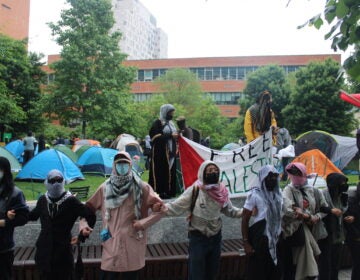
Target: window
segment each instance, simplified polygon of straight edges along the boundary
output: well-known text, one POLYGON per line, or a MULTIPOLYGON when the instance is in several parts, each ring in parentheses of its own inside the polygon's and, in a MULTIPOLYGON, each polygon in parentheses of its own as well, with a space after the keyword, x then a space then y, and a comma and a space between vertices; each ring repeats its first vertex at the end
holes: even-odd
POLYGON ((229 78, 229 68, 227 67, 221 67, 221 79, 224 80, 228 80, 229 78))
POLYGON ((237 68, 235 67, 229 67, 229 79, 232 80, 236 80, 237 76, 237 70, 236 72, 237 68))
POLYGON ((213 80, 219 80, 221 79, 220 75, 221 69, 220 71, 220 67, 216 67, 214 68, 213 69, 213 80))
POLYGON ((198 68, 197 71, 198 75, 198 79, 200 80, 204 80, 204 71, 205 73, 204 68, 198 68))
POLYGON ((50 84, 55 81, 55 74, 48 74, 47 79, 47 84, 50 84))
POLYGON ((155 80, 160 74, 160 73, 159 69, 154 69, 152 70, 153 74, 153 79, 155 80))
POLYGON ((214 101, 216 105, 234 105, 238 104, 238 99, 241 98, 241 93, 239 92, 217 92, 215 93, 210 93, 210 95, 214 101))
POLYGON ((245 68, 243 67, 238 67, 237 72, 237 80, 244 80, 245 76, 245 68))
POLYGON ((139 70, 138 73, 138 81, 144 81, 144 70, 139 70))
POLYGON ((213 68, 205 68, 205 79, 208 80, 213 80, 213 68))
POLYGON ((147 81, 152 81, 153 79, 153 71, 151 70, 145 70, 144 73, 144 80, 147 81))
POLYGON ((134 94, 134 101, 137 102, 142 102, 147 100, 151 98, 152 93, 138 93, 134 94))

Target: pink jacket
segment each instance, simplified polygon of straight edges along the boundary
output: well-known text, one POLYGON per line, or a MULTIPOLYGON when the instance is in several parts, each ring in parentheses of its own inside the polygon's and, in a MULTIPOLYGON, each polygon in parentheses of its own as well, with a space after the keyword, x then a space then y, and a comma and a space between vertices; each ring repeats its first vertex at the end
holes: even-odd
MULTIPOLYGON (((142 231, 143 237, 137 239, 137 233, 134 229, 132 224, 135 219, 134 208, 134 204, 133 195, 129 196, 120 207, 110 210, 111 219, 108 223, 109 228, 112 238, 102 243, 103 249, 102 253, 101 270, 120 272, 138 270, 145 266, 145 256, 147 240, 146 230, 142 231)), ((161 214, 152 213, 148 215, 149 210, 155 202, 162 202, 150 185, 143 183, 143 196, 141 212, 143 219, 139 220, 145 229, 161 219, 161 214)), ((104 190, 105 184, 102 184, 90 199, 85 203, 96 211, 100 209, 104 226, 105 205, 104 202, 104 190)), ((80 230, 88 224, 83 218, 80 223, 80 230)))

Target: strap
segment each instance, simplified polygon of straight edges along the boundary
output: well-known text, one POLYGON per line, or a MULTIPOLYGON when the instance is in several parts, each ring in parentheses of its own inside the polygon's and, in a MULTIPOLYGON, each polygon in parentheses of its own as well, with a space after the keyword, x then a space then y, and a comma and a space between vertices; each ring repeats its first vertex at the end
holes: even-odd
POLYGON ((191 225, 191 221, 192 213, 194 209, 196 202, 197 199, 199 194, 199 187, 195 185, 194 186, 192 192, 192 196, 190 208, 190 213, 188 217, 189 222, 189 226, 191 225))

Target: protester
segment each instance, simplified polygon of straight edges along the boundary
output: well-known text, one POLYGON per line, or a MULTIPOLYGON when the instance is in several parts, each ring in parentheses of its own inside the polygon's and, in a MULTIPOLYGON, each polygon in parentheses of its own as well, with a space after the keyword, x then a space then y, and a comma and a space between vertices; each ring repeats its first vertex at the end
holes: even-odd
POLYGON ((176 141, 178 137, 177 130, 172 120, 175 110, 174 106, 170 104, 163 104, 160 109, 160 117, 153 123, 149 133, 152 143, 152 150, 149 177, 149 183, 160 196, 163 199, 174 197, 176 193, 176 162, 175 158, 177 150, 177 146, 176 141))
POLYGON ((344 219, 346 231, 346 242, 350 250, 352 258, 352 269, 351 280, 356 280, 360 279, 360 181, 357 186, 355 194, 353 197, 349 197, 349 206, 347 210, 344 215, 344 219))
POLYGON ((348 196, 346 192, 348 191, 347 177, 340 173, 331 173, 326 176, 327 189, 322 191, 328 206, 324 212, 328 214, 323 220, 325 224, 327 233, 327 237, 320 240, 318 242, 321 252, 319 260, 319 280, 329 280, 338 279, 339 265, 339 259, 342 245, 345 240, 344 226, 343 219, 343 214, 347 208, 348 196))
MULTIPOLYGON (((276 138, 276 143, 277 153, 282 149, 284 149, 288 147, 291 143, 292 140, 289 132, 286 128, 282 127, 275 130, 277 131, 276 138)), ((287 181, 287 172, 285 172, 285 168, 291 160, 293 158, 289 157, 284 157, 281 157, 281 161, 283 169, 283 173, 281 177, 282 182, 283 181, 287 181)))
POLYGON ((246 112, 244 122, 244 130, 247 142, 249 143, 258 137, 263 134, 272 127, 273 128, 273 132, 275 135, 275 129, 277 125, 274 113, 271 108, 272 98, 270 91, 264 91, 257 96, 256 103, 251 106, 246 112))
POLYGON ((15 245, 13 237, 15 227, 24 225, 28 220, 29 210, 25 202, 25 198, 22 192, 14 185, 13 178, 11 171, 10 163, 6 157, 0 157, 0 278, 4 280, 8 280, 12 279, 12 267, 14 259, 14 249, 15 245))
POLYGON ((39 137, 38 146, 38 153, 39 153, 46 149, 46 143, 44 135, 40 135, 39 137))
POLYGON ((177 125, 179 129, 179 134, 180 132, 182 136, 191 140, 193 140, 193 132, 191 128, 187 126, 185 117, 183 116, 181 116, 176 119, 177 125))
POLYGON ((91 226, 94 225, 96 218, 92 211, 83 204, 73 195, 64 188, 65 184, 65 180, 61 171, 54 169, 48 173, 44 183, 47 189, 46 193, 39 198, 35 207, 30 213, 30 220, 34 221, 40 218, 41 230, 38 238, 36 244, 35 262, 40 274, 40 279, 53 280, 68 280, 72 279, 73 267, 74 262, 71 243, 72 239, 71 232, 73 226, 78 217, 85 217, 91 226))
POLYGON ((216 279, 219 266, 221 250, 221 242, 222 238, 221 231, 222 226, 221 213, 233 218, 240 218, 242 215, 242 210, 232 206, 227 189, 224 184, 219 182, 220 169, 214 162, 207 160, 202 163, 198 171, 198 180, 183 193, 180 197, 164 206, 161 210, 169 216, 178 216, 186 212, 190 212, 188 229, 189 243, 189 253, 188 280, 209 280, 216 279))
POLYGON ((242 226, 242 233, 244 244, 245 253, 249 256, 247 264, 246 279, 251 280, 256 280, 260 279, 264 280, 268 279, 270 280, 281 279, 281 272, 278 263, 278 243, 281 232, 281 216, 283 200, 279 185, 279 175, 276 169, 270 165, 265 165, 259 171, 257 184, 252 188, 250 193, 246 199, 243 211, 242 226), (254 208, 257 208, 257 214, 254 218, 253 223, 249 228, 249 222, 254 208))
MULTIPOLYGON (((159 213, 148 216, 148 212, 155 203, 163 204, 149 185, 142 181, 132 170, 132 165, 130 155, 126 152, 122 151, 115 155, 113 165, 112 173, 109 179, 104 182, 97 190, 93 196, 85 204, 95 212, 100 209, 103 223, 103 229, 100 235, 103 249, 102 254, 100 280, 118 279, 120 272, 123 280, 130 280, 138 279, 139 271, 145 264, 145 256, 147 236, 146 229, 162 217, 159 213)), ((87 237, 91 231, 91 227, 82 219, 80 223, 80 232, 87 237)))
POLYGON ((33 158, 35 149, 36 147, 37 141, 33 135, 32 131, 29 131, 27 135, 23 140, 24 148, 24 154, 23 163, 24 165, 30 160, 33 158))
POLYGON ((320 208, 328 206, 323 198, 317 204, 315 196, 314 188, 308 184, 307 180, 306 167, 301 163, 296 162, 290 164, 286 167, 286 171, 290 179, 291 183, 285 187, 283 191, 284 203, 283 231, 284 241, 283 255, 284 265, 283 263, 284 279, 290 280, 294 279, 298 280, 303 279, 315 279, 318 275, 318 269, 315 257, 320 254, 320 250, 316 241, 311 231, 311 227, 321 220, 320 208))
POLYGON ((146 135, 144 140, 143 147, 144 152, 143 153, 145 157, 146 155, 145 166, 146 170, 149 170, 150 166, 151 156, 152 147, 151 146, 151 139, 149 135, 146 135))

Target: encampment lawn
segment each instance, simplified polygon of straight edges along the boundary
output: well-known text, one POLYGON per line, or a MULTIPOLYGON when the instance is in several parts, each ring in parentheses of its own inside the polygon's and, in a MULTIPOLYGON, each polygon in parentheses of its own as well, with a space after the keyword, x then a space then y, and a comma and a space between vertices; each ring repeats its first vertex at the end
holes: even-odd
MULTIPOLYGON (((45 185, 41 182, 32 182, 16 181, 15 184, 23 191, 25 196, 28 201, 35 200, 42 194, 45 192, 45 185)), ((89 197, 93 194, 96 190, 106 179, 105 177, 101 176, 89 175, 85 175, 85 180, 78 180, 65 187, 68 189, 70 185, 71 187, 82 186, 90 186, 89 197)), ((359 175, 346 175, 349 179, 348 183, 351 186, 356 186, 359 181, 359 175)), ((148 171, 145 171, 142 175, 142 179, 146 182, 148 181, 148 171)), ((284 187, 287 182, 281 182, 281 186, 284 187)), ((14 173, 14 178, 16 175, 14 173)))

